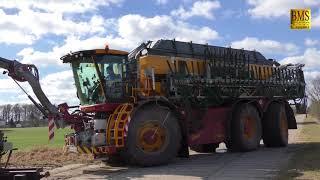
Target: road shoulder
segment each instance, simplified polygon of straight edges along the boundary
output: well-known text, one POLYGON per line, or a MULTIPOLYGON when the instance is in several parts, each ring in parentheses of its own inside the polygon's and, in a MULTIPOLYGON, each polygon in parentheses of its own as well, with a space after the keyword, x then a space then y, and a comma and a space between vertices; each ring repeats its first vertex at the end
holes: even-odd
POLYGON ((289 161, 287 166, 282 169, 279 176, 279 179, 294 179, 292 178, 301 179, 318 179, 320 176, 320 127, 319 120, 315 118, 309 117, 302 122, 298 122, 299 128, 301 129, 298 137, 295 143, 291 144, 293 146, 294 152, 289 161))

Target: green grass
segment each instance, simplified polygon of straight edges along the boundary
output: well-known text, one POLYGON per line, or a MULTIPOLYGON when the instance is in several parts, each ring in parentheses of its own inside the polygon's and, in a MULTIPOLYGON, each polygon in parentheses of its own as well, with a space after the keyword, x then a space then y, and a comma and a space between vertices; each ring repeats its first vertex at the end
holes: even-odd
POLYGON ((314 118, 309 118, 303 122, 298 142, 292 145, 295 149, 295 153, 291 158, 287 167, 281 171, 279 179, 296 179, 294 178, 303 179, 319 179, 320 175, 320 125, 314 118))
POLYGON ((43 146, 56 147, 63 147, 64 143, 64 135, 67 133, 72 132, 71 128, 57 129, 55 131, 55 136, 53 142, 49 142, 48 139, 48 127, 33 127, 31 128, 8 128, 2 129, 0 130, 5 130, 4 132, 7 137, 8 142, 12 142, 14 146, 15 147, 22 151, 29 150, 35 147, 43 146))

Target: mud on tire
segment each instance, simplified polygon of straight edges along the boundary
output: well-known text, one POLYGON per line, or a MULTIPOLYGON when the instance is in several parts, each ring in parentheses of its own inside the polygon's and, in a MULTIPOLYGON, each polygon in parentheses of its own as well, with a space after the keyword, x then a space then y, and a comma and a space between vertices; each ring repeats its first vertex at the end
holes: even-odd
POLYGON ((231 124, 231 140, 228 144, 228 148, 229 147, 231 151, 250 151, 254 150, 258 148, 260 143, 262 131, 261 126, 261 121, 257 108, 250 104, 241 104, 236 107, 236 108, 233 114, 233 118, 231 124))
POLYGON ((179 124, 177 119, 172 112, 168 109, 160 106, 155 105, 153 106, 149 106, 139 110, 130 122, 129 127, 126 145, 126 155, 129 160, 130 164, 145 166, 150 166, 164 164, 168 163, 176 157, 180 146, 181 138, 181 133, 179 124))

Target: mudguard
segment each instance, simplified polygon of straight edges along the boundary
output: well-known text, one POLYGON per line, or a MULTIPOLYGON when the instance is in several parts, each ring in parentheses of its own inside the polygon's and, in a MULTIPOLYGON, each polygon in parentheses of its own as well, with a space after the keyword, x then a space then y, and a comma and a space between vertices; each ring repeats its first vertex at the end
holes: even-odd
POLYGON ((288 124, 288 129, 297 129, 297 125, 295 116, 293 111, 288 102, 285 102, 285 108, 288 124))

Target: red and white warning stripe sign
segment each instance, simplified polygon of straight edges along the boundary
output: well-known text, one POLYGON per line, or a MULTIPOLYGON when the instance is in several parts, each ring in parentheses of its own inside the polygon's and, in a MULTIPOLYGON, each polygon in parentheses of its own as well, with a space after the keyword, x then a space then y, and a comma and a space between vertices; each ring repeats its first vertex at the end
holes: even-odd
POLYGON ((53 116, 49 116, 48 118, 48 122, 49 134, 48 132, 49 137, 49 141, 52 141, 54 137, 54 132, 55 128, 54 117, 53 116))

